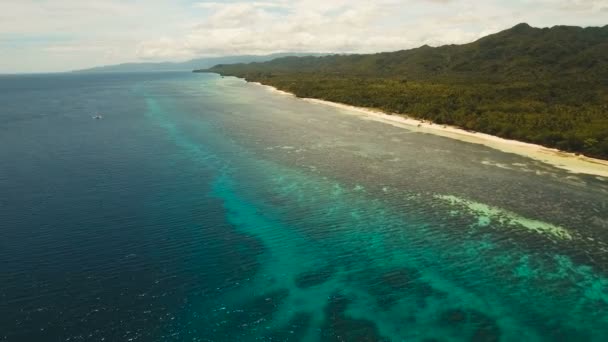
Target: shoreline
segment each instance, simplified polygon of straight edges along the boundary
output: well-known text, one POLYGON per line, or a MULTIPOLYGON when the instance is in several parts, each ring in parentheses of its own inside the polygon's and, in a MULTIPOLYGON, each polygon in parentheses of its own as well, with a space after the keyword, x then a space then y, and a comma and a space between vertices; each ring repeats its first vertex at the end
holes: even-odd
POLYGON ((413 131, 451 138, 457 140, 486 146, 503 152, 515 154, 548 164, 575 174, 584 174, 608 178, 608 161, 567 152, 531 143, 503 138, 484 133, 469 131, 453 126, 437 124, 399 114, 391 114, 378 110, 312 98, 298 98, 293 94, 262 83, 245 81, 246 82, 264 87, 275 93, 290 96, 314 104, 329 106, 343 110, 352 115, 357 115, 363 119, 380 122, 394 126, 408 129, 413 131))

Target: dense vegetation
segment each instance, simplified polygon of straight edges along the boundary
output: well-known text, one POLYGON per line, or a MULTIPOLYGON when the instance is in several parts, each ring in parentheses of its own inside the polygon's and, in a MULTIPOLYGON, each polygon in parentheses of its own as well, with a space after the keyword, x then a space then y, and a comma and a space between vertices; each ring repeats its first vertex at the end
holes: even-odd
POLYGON ((274 86, 302 97, 311 97, 403 114, 509 138, 537 143, 565 150, 608 159, 608 26, 600 28, 558 27, 540 29, 520 24, 510 29, 484 38, 470 44, 445 46, 434 48, 426 46, 410 50, 368 55, 337 55, 321 57, 285 57, 262 63, 219 65, 205 71, 240 77, 274 86))

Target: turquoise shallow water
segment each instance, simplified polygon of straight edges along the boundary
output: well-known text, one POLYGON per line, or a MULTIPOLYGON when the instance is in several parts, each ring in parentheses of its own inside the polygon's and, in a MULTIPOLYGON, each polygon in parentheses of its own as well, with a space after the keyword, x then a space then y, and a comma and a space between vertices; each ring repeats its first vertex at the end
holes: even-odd
POLYGON ((0 208, 1 233, 0 259, 6 261, 0 281, 2 311, 0 341, 118 340, 173 341, 603 341, 608 334, 608 180, 591 176, 570 174, 531 160, 482 147, 368 121, 334 108, 298 100, 231 77, 166 73, 160 74, 29 76, 0 78, 1 99, 10 105, 1 110, 0 158, 0 189, 6 195, 0 208), (91 120, 90 113, 103 112, 104 120, 91 120))

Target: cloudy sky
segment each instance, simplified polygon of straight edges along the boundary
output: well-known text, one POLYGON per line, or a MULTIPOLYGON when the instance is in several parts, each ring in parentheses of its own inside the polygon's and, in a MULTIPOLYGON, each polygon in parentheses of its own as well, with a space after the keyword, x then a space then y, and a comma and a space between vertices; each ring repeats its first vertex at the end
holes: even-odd
POLYGON ((263 54, 288 51, 309 52, 371 52, 396 50, 415 47, 425 44, 465 43, 523 22, 540 27, 557 25, 600 26, 608 24, 608 0, 315 0, 215 0, 0 0, 0 73, 61 71, 99 65, 138 61, 184 60, 195 57, 241 54, 263 54))

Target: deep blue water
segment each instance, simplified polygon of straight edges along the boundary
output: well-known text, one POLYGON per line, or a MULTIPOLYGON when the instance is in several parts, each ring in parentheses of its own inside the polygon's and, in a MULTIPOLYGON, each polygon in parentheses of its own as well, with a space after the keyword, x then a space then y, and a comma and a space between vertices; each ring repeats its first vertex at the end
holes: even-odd
POLYGON ((345 111, 288 97, 236 79, 207 74, 163 73, 156 74, 56 75, 0 76, 0 341, 605 341, 608 329, 608 179, 571 173, 538 162, 475 145, 373 122, 345 111))

